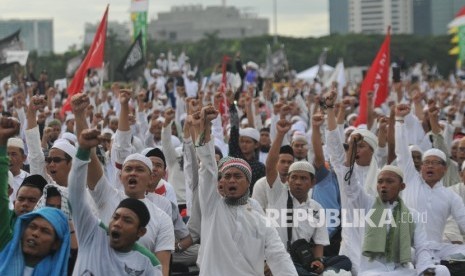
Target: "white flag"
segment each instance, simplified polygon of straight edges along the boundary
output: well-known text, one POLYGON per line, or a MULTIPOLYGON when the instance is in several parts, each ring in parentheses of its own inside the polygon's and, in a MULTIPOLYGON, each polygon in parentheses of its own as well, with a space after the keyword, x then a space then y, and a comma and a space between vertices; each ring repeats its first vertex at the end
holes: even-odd
POLYGON ((29 51, 22 51, 16 50, 12 50, 10 51, 6 51, 6 63, 9 63, 18 62, 20 65, 25 66, 28 58, 29 51))

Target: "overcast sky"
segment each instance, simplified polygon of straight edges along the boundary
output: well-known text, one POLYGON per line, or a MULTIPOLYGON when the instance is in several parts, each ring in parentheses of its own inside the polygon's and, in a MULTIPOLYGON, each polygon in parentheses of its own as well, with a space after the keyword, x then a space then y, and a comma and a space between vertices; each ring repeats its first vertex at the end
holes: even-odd
MULTIPOLYGON (((0 19, 54 19, 54 51, 60 53, 66 51, 71 44, 81 45, 84 32, 84 22, 90 22, 95 23, 99 21, 103 14, 106 4, 110 4, 109 21, 129 22, 130 18, 129 14, 130 0, 109 0, 105 1, 95 0, 77 0, 73 1, 61 0, 2 0, 2 10, 0 14, 0 19)), ((316 37, 328 34, 329 30, 328 0, 276 0, 278 8, 278 34, 288 36, 305 37, 312 36, 316 37)), ((270 33, 273 33, 273 0, 225 0, 228 6, 235 6, 239 8, 247 8, 261 17, 270 18, 270 33)), ((156 18, 158 13, 168 11, 172 5, 185 5, 200 4, 204 6, 221 5, 222 0, 150 0, 149 7, 149 19, 156 18)))

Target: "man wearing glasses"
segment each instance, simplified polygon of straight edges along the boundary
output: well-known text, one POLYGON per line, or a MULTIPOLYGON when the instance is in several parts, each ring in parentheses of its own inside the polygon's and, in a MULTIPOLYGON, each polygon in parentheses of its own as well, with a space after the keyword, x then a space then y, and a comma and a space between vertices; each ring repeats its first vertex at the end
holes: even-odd
POLYGON ((29 150, 28 156, 30 163, 30 168, 31 174, 37 174, 41 175, 46 179, 48 183, 55 183, 61 186, 68 187, 68 175, 70 171, 72 163, 72 156, 75 156, 76 152, 76 148, 64 139, 59 139, 55 141, 48 153, 48 157, 45 157, 41 147, 39 130, 37 126, 36 115, 37 110, 43 108, 46 104, 45 98, 39 96, 35 96, 31 99, 27 113, 27 128, 25 132, 26 138, 26 143, 29 150))
MULTIPOLYGON (((408 148, 407 142, 408 129, 404 123, 404 119, 410 112, 410 107, 405 104, 400 104, 396 107, 395 140, 395 150, 397 157, 398 167, 401 168, 404 175, 404 180, 406 187, 401 195, 407 206, 416 210, 421 214, 425 214, 426 232, 429 249, 431 249, 437 261, 442 260, 447 260, 451 255, 461 253, 465 255, 465 245, 444 243, 442 238, 447 219, 450 215, 456 221, 461 231, 465 233, 465 206, 461 198, 451 190, 444 187, 443 178, 448 169, 447 164, 447 156, 443 151, 433 148, 428 150, 423 154, 420 172, 416 172, 412 156, 408 148)), ((435 120, 430 120, 433 133, 440 133, 439 123, 435 120)), ((430 106, 429 111, 430 117, 437 118, 439 111, 438 107, 430 106)))

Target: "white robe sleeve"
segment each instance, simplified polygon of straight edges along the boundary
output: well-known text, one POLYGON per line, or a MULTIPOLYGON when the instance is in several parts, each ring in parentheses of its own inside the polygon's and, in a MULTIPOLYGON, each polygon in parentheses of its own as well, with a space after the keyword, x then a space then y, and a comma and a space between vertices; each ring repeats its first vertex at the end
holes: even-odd
POLYGON ((214 208, 217 202, 221 199, 220 195, 217 190, 218 174, 214 151, 214 144, 212 139, 209 142, 202 146, 197 148, 197 154, 200 160, 201 164, 199 172, 199 196, 200 208, 203 216, 211 214, 214 212, 214 208))
POLYGON ((55 181, 47 174, 45 164, 45 157, 41 147, 40 135, 39 130, 37 125, 35 128, 29 129, 25 131, 26 140, 26 144, 28 149, 28 158, 30 166, 30 174, 38 174, 45 178, 49 184, 55 181))

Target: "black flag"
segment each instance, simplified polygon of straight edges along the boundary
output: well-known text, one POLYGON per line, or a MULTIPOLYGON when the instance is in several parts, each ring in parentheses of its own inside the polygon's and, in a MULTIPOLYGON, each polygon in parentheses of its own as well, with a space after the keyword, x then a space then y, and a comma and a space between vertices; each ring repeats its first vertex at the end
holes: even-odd
POLYGON ((142 34, 140 32, 139 34, 133 43, 123 59, 117 67, 117 71, 123 75, 126 80, 135 79, 137 76, 137 72, 140 66, 144 64, 144 58, 142 38, 142 34))
POLYGON ((22 46, 21 43, 19 36, 21 30, 19 29, 14 33, 8 36, 1 39, 0 42, 0 64, 5 64, 7 61, 7 51, 18 50, 22 50, 22 46))

